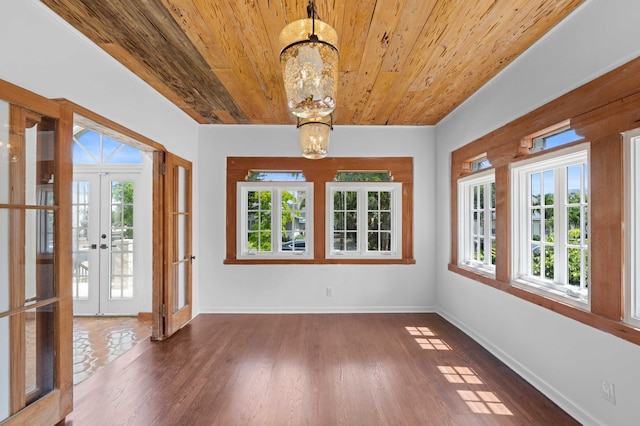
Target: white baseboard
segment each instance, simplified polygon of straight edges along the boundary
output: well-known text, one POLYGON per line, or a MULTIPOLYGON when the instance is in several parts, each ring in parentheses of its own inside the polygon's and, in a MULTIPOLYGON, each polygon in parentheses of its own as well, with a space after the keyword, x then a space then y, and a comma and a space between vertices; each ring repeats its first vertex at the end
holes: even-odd
POLYGON ((222 306, 218 307, 202 307, 198 312, 203 314, 210 313, 259 314, 311 314, 334 313, 436 313, 436 308, 432 306, 305 306, 290 307, 276 306, 271 307, 267 306, 251 307, 253 306, 222 306))
POLYGON ((570 398, 561 393, 547 382, 496 346, 474 329, 450 314, 441 308, 437 308, 436 313, 461 330, 495 356, 529 383, 555 403, 579 422, 584 425, 600 425, 600 423, 581 407, 573 402, 570 398))

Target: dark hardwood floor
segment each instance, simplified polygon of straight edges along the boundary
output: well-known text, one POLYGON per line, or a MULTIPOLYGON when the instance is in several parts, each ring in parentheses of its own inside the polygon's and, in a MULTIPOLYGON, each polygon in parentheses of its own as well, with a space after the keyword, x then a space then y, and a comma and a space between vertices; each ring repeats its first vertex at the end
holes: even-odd
POLYGON ((202 314, 170 339, 160 342, 143 342, 74 388, 74 412, 66 419, 66 425, 456 425, 571 425, 577 422, 462 332, 435 314, 346 314, 220 315, 202 314))

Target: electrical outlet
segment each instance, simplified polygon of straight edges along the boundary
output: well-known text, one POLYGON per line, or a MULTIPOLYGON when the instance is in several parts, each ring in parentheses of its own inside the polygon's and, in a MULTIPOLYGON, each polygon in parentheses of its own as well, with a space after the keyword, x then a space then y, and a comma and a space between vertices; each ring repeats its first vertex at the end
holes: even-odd
POLYGON ((331 287, 327 287, 326 290, 326 296, 329 297, 333 297, 333 288, 331 287))
POLYGON ((603 380, 601 383, 601 392, 602 398, 606 400, 615 405, 615 397, 614 384, 608 382, 603 380))

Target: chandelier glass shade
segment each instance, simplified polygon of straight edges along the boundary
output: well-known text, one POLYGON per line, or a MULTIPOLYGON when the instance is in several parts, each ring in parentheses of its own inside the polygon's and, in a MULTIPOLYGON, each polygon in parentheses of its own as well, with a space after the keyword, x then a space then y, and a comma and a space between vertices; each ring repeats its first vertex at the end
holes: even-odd
POLYGON ((302 154, 305 158, 312 159, 319 159, 327 157, 330 133, 333 128, 331 115, 327 115, 322 117, 302 118, 298 118, 298 125, 300 142, 302 154))
POLYGON ((280 56, 288 109, 295 116, 302 118, 322 117, 331 114, 335 108, 338 77, 338 68, 339 54, 336 46, 338 39, 337 32, 329 25, 312 17, 292 22, 283 29, 280 35, 280 42, 283 47, 280 56))

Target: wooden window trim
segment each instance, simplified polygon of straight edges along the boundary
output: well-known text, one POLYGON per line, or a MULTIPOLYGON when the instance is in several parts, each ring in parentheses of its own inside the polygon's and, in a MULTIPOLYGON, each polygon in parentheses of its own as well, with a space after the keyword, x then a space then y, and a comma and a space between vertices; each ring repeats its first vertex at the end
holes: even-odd
POLYGON ((620 141, 620 133, 640 127, 640 57, 576 89, 482 137, 452 152, 451 169, 451 249, 449 270, 506 292, 633 343, 640 344, 640 330, 624 323, 623 291, 624 259, 623 221, 624 193, 622 145, 620 141), (590 239, 593 243, 590 248, 590 289, 591 307, 589 312, 510 285, 511 270, 510 165, 527 157, 534 157, 543 153, 530 154, 526 146, 533 135, 568 124, 583 140, 544 151, 545 154, 576 144, 586 143, 590 145, 590 198, 591 220, 590 239), (496 173, 496 237, 497 255, 495 279, 458 267, 458 207, 457 180, 469 174, 466 168, 469 160, 485 152, 496 173))
POLYGON ((413 162, 412 157, 388 157, 384 158, 374 157, 369 158, 339 157, 312 161, 299 157, 227 157, 226 198, 226 257, 223 264, 414 264, 413 251, 413 162), (306 260, 302 259, 261 259, 251 260, 237 259, 236 232, 236 207, 237 199, 236 182, 244 182, 249 170, 292 170, 301 171, 308 182, 314 182, 314 258, 306 260), (327 259, 325 247, 326 198, 325 183, 332 181, 337 172, 343 170, 372 171, 388 170, 396 182, 402 182, 402 259, 327 259))

